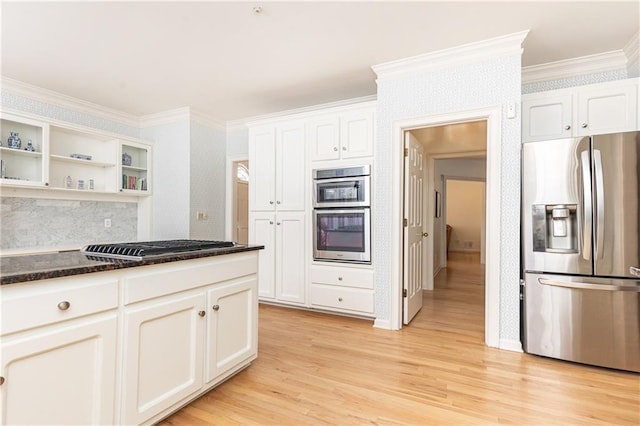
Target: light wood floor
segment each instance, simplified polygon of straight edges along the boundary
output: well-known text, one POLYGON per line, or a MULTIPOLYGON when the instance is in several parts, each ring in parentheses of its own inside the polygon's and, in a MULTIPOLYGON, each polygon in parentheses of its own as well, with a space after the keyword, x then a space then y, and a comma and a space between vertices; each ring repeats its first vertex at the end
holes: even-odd
POLYGON ((424 294, 424 307, 409 326, 397 331, 374 329, 370 321, 264 305, 260 307, 259 358, 247 369, 165 420, 162 425, 230 424, 254 425, 279 425, 330 424, 339 425, 384 424, 395 425, 476 424, 585 425, 640 424, 640 375, 587 366, 484 347, 484 304, 483 269, 473 256, 451 253, 448 269, 440 272, 436 280, 436 291, 424 294))

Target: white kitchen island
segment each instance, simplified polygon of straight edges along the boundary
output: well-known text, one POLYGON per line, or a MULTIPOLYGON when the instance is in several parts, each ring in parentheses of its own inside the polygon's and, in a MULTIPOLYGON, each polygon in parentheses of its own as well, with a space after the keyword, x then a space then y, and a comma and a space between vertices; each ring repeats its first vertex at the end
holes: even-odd
POLYGON ((245 246, 236 250, 229 249, 164 258, 159 261, 117 262, 111 265, 87 262, 79 252, 58 254, 77 274, 47 264, 47 260, 56 259, 56 254, 25 256, 2 260, 1 313, 0 424, 148 424, 155 423, 248 366, 257 356, 257 281, 259 246, 245 246), (23 263, 40 270, 15 275, 16 263, 23 263))

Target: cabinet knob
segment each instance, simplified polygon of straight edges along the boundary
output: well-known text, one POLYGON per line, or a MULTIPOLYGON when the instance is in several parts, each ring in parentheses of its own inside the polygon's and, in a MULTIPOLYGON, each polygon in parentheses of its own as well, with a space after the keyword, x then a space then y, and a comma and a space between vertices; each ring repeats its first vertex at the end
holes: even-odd
POLYGON ((45 182, 45 186, 49 186, 49 182, 45 182))
POLYGON ((347 147, 345 146, 343 146, 342 149, 343 151, 347 151, 347 147))
POLYGON ((213 305, 212 308, 213 311, 218 311, 220 308, 220 306, 216 304, 217 305, 213 305))
POLYGON ((427 232, 423 232, 422 235, 422 237, 426 237, 425 238, 429 236, 429 233, 427 232))
POLYGON ((278 201, 275 203, 279 205, 282 203, 279 201, 278 201))
POLYGON ((59 303, 58 304, 57 306, 59 310, 64 311, 68 310, 70 307, 71 306, 69 301, 63 301, 59 303))
POLYGON ((4 384, 5 380, 5 378, 1 376, 0 377, 0 386, 4 384))
POLYGON ((274 203, 273 201, 269 201, 269 202, 272 206, 274 203))
POLYGON ((280 225, 281 225, 281 222, 278 222, 275 224, 280 225))
POLYGON ((200 317, 204 317, 206 314, 207 313, 203 310, 201 311, 199 311, 198 314, 200 317))
POLYGON ((343 280, 343 277, 338 277, 338 280, 341 281, 343 280))
POLYGON ((338 148, 337 147, 333 147, 333 151, 338 151, 338 148))
POLYGON ((581 127, 583 128, 587 128, 588 126, 588 124, 586 123, 582 123, 581 127))
POLYGON ((342 297, 339 297, 338 300, 340 302, 344 301, 343 300, 342 297))
POLYGON ((571 126, 569 125, 567 125, 563 128, 566 130, 570 130, 571 128, 571 126))
POLYGON ((270 221, 269 224, 272 225, 275 223, 272 221, 270 221))

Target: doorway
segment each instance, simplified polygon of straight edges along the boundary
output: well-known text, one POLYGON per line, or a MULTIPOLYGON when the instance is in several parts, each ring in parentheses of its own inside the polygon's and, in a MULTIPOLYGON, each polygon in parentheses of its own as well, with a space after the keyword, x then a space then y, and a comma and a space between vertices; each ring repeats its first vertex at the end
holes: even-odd
POLYGON ((247 158, 240 159, 228 159, 227 164, 227 168, 228 172, 227 177, 231 183, 227 188, 227 207, 226 215, 227 219, 226 234, 226 239, 242 244, 248 244, 248 188, 250 180, 249 165, 247 158))
MULTIPOLYGON (((394 180, 398 184, 392 187, 394 204, 398 209, 394 216, 399 218, 396 223, 401 224, 404 214, 401 201, 405 195, 403 183, 403 157, 405 133, 426 129, 442 131, 456 129, 457 125, 469 125, 479 121, 485 126, 483 142, 486 151, 460 146, 456 155, 486 155, 486 240, 485 297, 485 345, 499 347, 500 289, 500 182, 501 110, 497 107, 398 121, 394 123, 394 144, 397 150, 393 162, 395 171, 394 180)), ((391 329, 402 329, 404 268, 403 269, 404 249, 402 226, 393 229, 393 245, 398 248, 399 259, 392 264, 392 275, 399 277, 398 284, 392 283, 391 329)), ((426 185, 425 232, 432 235, 434 231, 434 201, 435 187, 434 164, 436 157, 452 152, 453 145, 441 142, 432 146, 441 148, 441 150, 432 150, 426 161, 426 185)), ((424 278, 433 282, 433 261, 434 245, 433 238, 426 238, 425 243, 425 261, 424 278)))
POLYGON ((415 295, 415 277, 421 277, 420 290, 434 291, 434 277, 446 264, 447 235, 451 224, 449 218, 455 219, 455 237, 452 244, 454 250, 475 251, 484 253, 484 227, 480 225, 484 219, 484 179, 486 175, 486 120, 473 121, 414 129, 406 132, 405 154, 410 153, 405 159, 405 217, 409 220, 405 226, 404 261, 404 286, 407 291, 403 293, 403 321, 406 325, 422 306, 422 291, 415 295), (413 172, 406 166, 416 161, 407 161, 418 153, 430 160, 419 177, 411 176, 413 172), (408 182, 420 181, 431 182, 431 191, 426 184, 418 198, 408 182), (414 211, 421 212, 418 232, 412 229, 414 211), (418 266, 412 264, 411 260, 417 253, 416 247, 422 248, 419 252, 422 258, 418 266), (422 204, 419 209, 406 209, 413 198, 422 204), (406 236, 418 235, 420 246, 406 236), (455 181, 451 175, 462 176, 455 181), (427 238, 419 238, 420 234, 427 238))

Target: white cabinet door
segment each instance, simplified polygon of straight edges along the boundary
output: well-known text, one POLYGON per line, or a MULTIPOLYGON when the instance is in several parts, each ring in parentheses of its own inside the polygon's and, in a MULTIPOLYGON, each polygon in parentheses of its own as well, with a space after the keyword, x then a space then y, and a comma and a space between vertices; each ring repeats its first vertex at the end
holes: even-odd
POLYGON ((203 382, 203 358, 205 318, 199 314, 204 308, 205 296, 201 293, 146 305, 127 311, 124 316, 125 337, 124 341, 125 353, 123 369, 124 385, 122 422, 128 424, 139 424, 201 389, 203 382))
POLYGON ((276 249, 275 226, 275 214, 267 212, 250 212, 249 229, 249 240, 251 244, 263 245, 264 249, 259 251, 259 261, 258 265, 259 277, 259 287, 258 294, 260 298, 267 299, 274 299, 276 295, 275 286, 275 269, 276 249))
POLYGON ((275 177, 276 185, 276 210, 305 210, 305 203, 304 189, 307 184, 307 179, 305 173, 305 132, 304 123, 293 123, 279 126, 277 130, 277 147, 276 156, 277 156, 275 177))
POLYGON ((265 249, 259 252, 259 298, 264 299, 300 304, 305 302, 305 236, 305 212, 279 212, 275 214, 264 212, 250 212, 250 243, 264 245, 265 249))
POLYGON ((530 98, 523 96, 522 107, 522 138, 523 142, 528 142, 569 137, 573 136, 572 97, 570 94, 562 95, 546 96, 530 98))
POLYGON ((319 160, 334 160, 340 158, 340 121, 338 116, 331 116, 318 119, 312 121, 309 126, 309 137, 311 150, 311 156, 314 161, 319 160))
POLYGON ((343 114, 340 118, 340 143, 341 157, 344 159, 350 158, 367 157, 373 155, 374 114, 373 110, 367 110, 363 111, 356 111, 343 114))
POLYGON ((276 209, 276 186, 275 182, 276 168, 276 136, 275 127, 271 126, 250 129, 249 150, 249 167, 250 171, 249 200, 251 210, 272 211, 276 209))
POLYGON ((300 303, 305 303, 305 237, 305 214, 302 212, 286 212, 284 213, 279 213, 276 218, 276 244, 277 250, 276 263, 276 298, 282 301, 300 303))
POLYGON ((257 277, 252 275, 231 283, 218 285, 207 292, 208 325, 207 334, 207 350, 205 356, 205 382, 209 383, 217 378, 225 378, 224 373, 257 354, 258 309, 257 304, 257 277))
POLYGON ((583 89, 578 92, 577 113, 578 136, 629 131, 637 130, 637 89, 635 84, 623 84, 609 87, 590 89, 583 89))
POLYGON ((40 333, 26 333, 24 338, 5 340, 1 345, 2 360, 0 374, 6 381, 0 387, 0 424, 11 425, 23 424, 28 425, 63 424, 68 425, 115 424, 114 407, 117 319, 114 313, 95 318, 89 317, 68 322, 61 326, 54 326, 40 333))

